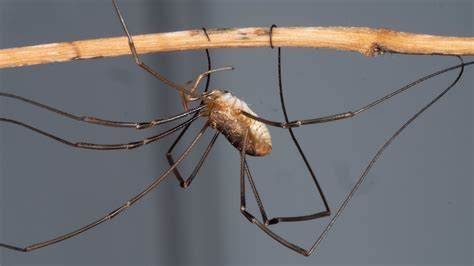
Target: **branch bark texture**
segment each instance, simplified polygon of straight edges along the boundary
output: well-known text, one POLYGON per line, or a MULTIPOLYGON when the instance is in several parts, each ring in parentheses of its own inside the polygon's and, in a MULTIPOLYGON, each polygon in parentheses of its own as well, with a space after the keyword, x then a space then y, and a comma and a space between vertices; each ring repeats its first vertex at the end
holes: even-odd
MULTIPOLYGON (((410 54, 474 55, 474 37, 459 37, 437 36, 394 31, 387 29, 379 29, 355 27, 279 27, 273 29, 272 38, 274 47, 317 48, 332 49, 357 52, 367 56, 374 56, 386 52, 410 54)), ((193 30, 132 36, 139 54, 200 49, 233 48, 257 48, 270 47, 269 28, 241 28, 207 29, 209 41, 203 30, 193 30)), ((7 68, 40 64, 98 58, 128 55, 130 51, 126 37, 106 38, 46 44, 25 47, 11 48, 0 50, 0 68, 7 68)))

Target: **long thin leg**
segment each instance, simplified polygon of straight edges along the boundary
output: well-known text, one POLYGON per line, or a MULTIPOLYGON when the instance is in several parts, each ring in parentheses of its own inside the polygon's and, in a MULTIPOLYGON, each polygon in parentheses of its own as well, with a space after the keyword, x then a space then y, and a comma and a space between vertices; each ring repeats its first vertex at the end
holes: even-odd
POLYGON ((57 114, 77 121, 111 127, 129 128, 142 129, 150 128, 159 125, 174 121, 181 118, 188 116, 201 110, 207 107, 205 105, 201 105, 190 110, 171 117, 160 119, 155 119, 150 121, 140 122, 127 122, 107 120, 95 117, 83 116, 78 116, 55 108, 20 96, 13 94, 0 92, 0 97, 3 97, 15 99, 49 111, 57 114))
POLYGON ((132 37, 129 32, 123 17, 121 13, 117 3, 116 0, 112 0, 115 10, 118 16, 123 29, 128 39, 128 43, 134 60, 137 65, 158 79, 170 87, 176 89, 179 93, 184 93, 185 89, 181 86, 169 80, 162 75, 155 71, 150 67, 146 64, 141 61, 136 50, 134 42, 132 37))
MULTIPOLYGON (((188 101, 192 101, 200 98, 194 98, 194 91, 204 76, 205 76, 213 72, 225 70, 233 70, 232 66, 208 71, 199 75, 195 81, 191 91, 187 91, 184 87, 173 82, 167 79, 162 75, 155 71, 149 66, 140 60, 132 37, 129 32, 123 17, 117 4, 116 0, 112 0, 115 9, 118 16, 123 29, 128 39, 128 43, 133 57, 136 64, 140 67, 145 70, 149 73, 157 78, 164 83, 178 91, 181 97, 183 107, 187 112, 188 108, 188 101)), ((206 31, 204 31, 205 35, 209 40, 209 37, 206 31)))
MULTIPOLYGON (((292 128, 288 128, 291 137, 294 143, 298 150, 300 156, 304 162, 307 169, 316 187, 320 197, 323 202, 325 209, 324 211, 319 212, 307 215, 300 216, 284 217, 277 217, 270 219, 269 224, 275 224, 279 222, 289 222, 309 220, 329 216, 331 213, 329 205, 322 189, 317 179, 316 175, 308 161, 298 141, 297 140, 292 128)), ((289 123, 289 120, 284 100, 283 91, 282 81, 281 66, 281 48, 278 48, 278 66, 279 88, 279 92, 282 109, 286 123, 289 123)))
MULTIPOLYGON (((329 216, 330 214, 329 206, 328 205, 325 206, 326 210, 315 213, 306 215, 295 216, 283 217, 275 217, 268 220, 267 215, 262 201, 260 197, 249 168, 247 162, 245 162, 245 168, 246 174, 248 178, 260 212, 262 217, 263 223, 266 225, 270 225, 275 224, 281 222, 294 222, 311 220, 329 216)), ((323 194, 320 193, 321 197, 325 199, 323 194)), ((322 201, 327 204, 327 202, 322 201)))
POLYGON ((112 0, 115 10, 118 16, 123 29, 126 35, 128 40, 128 44, 132 54, 135 64, 137 65, 161 81, 170 87, 176 89, 180 95, 181 101, 185 111, 189 110, 187 102, 186 95, 189 94, 184 87, 173 82, 169 80, 154 70, 149 66, 140 60, 132 37, 128 30, 128 28, 121 13, 116 0, 112 0))
MULTIPOLYGON (((331 211, 323 191, 310 164, 309 163, 292 129, 293 128, 287 128, 293 141, 298 150, 299 153, 305 164, 318 191, 320 197, 326 210, 306 215, 295 216, 281 217, 276 217, 269 220, 267 219, 267 215, 261 199, 259 195, 249 168, 246 161, 245 164, 245 170, 254 194, 259 209, 262 216, 263 223, 266 225, 276 224, 280 222, 293 222, 310 220, 325 217, 331 215, 331 211)), ((286 110, 285 101, 283 95, 283 90, 281 70, 281 48, 278 48, 278 85, 281 105, 286 124, 288 121, 288 114, 286 110)), ((272 25, 270 31, 276 26, 272 25)))
POLYGON ((190 96, 190 100, 199 99, 201 99, 198 97, 194 98, 194 93, 196 89, 204 77, 205 77, 215 72, 227 70, 234 70, 234 68, 232 67, 223 67, 221 68, 220 68, 209 70, 200 74, 195 80, 189 92, 190 96))
POLYGON ((241 111, 242 114, 253 119, 261 122, 268 125, 283 128, 287 128, 300 127, 304 125, 322 123, 349 118, 351 118, 369 109, 410 88, 424 81, 444 73, 460 68, 470 65, 474 64, 474 60, 470 62, 464 63, 441 70, 433 73, 415 81, 385 96, 361 108, 356 110, 318 118, 303 120, 298 120, 287 122, 278 122, 269 120, 255 116, 244 111, 241 111))
POLYGON ((461 64, 461 70, 456 78, 448 87, 435 97, 435 98, 422 108, 409 119, 385 142, 370 161, 366 168, 339 208, 334 216, 323 230, 309 250, 307 250, 286 240, 275 233, 264 224, 259 221, 252 215, 246 211, 245 198, 245 184, 244 177, 245 171, 244 167, 245 163, 245 153, 247 142, 247 134, 245 134, 244 141, 241 152, 241 168, 240 175, 241 197, 241 212, 248 220, 274 239, 283 245, 305 256, 309 256, 315 251, 341 214, 361 185, 373 166, 387 148, 401 133, 405 129, 424 112, 445 95, 460 79, 463 73, 465 64, 461 64))
MULTIPOLYGON (((262 215, 264 223, 267 225, 275 224, 281 222, 289 222, 302 221, 321 218, 321 217, 325 217, 330 215, 330 208, 325 196, 313 170, 306 157, 302 149, 293 132, 292 128, 288 128, 289 132, 292 139, 299 152, 300 156, 303 160, 307 169, 310 174, 313 181, 318 191, 320 197, 323 202, 325 209, 324 211, 319 212, 307 215, 299 216, 281 217, 277 217, 267 220, 264 209, 263 205, 259 197, 257 189, 253 183, 253 179, 247 164, 246 165, 247 174, 255 196, 257 201, 259 204, 260 211, 262 215)), ((281 63, 281 48, 278 48, 278 84, 280 100, 284 117, 287 124, 289 121, 283 94, 282 76, 281 63)), ((270 28, 270 45, 273 50, 272 36, 273 28, 277 27, 274 23, 270 28)))
POLYGON ((189 146, 181 155, 175 163, 167 169, 165 173, 164 173, 151 184, 138 194, 130 199, 125 203, 118 208, 110 212, 106 215, 89 224, 78 229, 46 241, 33 244, 25 247, 21 247, 0 243, 0 247, 4 247, 5 248, 23 252, 27 252, 41 248, 60 242, 78 235, 101 224, 114 218, 134 204, 159 185, 177 166, 188 154, 202 136, 208 125, 206 124, 195 138, 189 146))
MULTIPOLYGON (((318 212, 312 214, 299 216, 281 217, 276 217, 268 220, 265 212, 264 207, 259 195, 252 176, 247 163, 245 163, 246 172, 259 208, 264 224, 268 225, 275 224, 281 222, 291 222, 302 221, 321 218, 321 217, 325 217, 330 215, 330 208, 325 196, 313 170, 308 161, 291 128, 288 129, 293 141, 298 150, 298 151, 306 166, 317 189, 321 199, 323 202, 325 209, 324 211, 318 212)), ((281 48, 278 48, 278 70, 279 90, 280 98, 282 109, 284 116, 286 122, 288 122, 288 116, 284 100, 282 83, 281 66, 281 48)), ((271 28, 275 27, 273 24, 271 28)))
MULTIPOLYGON (((214 143, 217 136, 216 134, 208 147, 198 163, 198 164, 194 169, 190 176, 185 181, 180 173, 178 168, 174 168, 173 172, 179 183, 182 188, 187 188, 190 184, 194 178, 201 166, 207 156, 214 143)), ((189 128, 190 124, 183 129, 167 151, 166 157, 170 165, 175 164, 172 156, 172 152, 178 143, 189 128)), ((208 71, 212 70, 212 64, 210 54, 208 49, 205 49, 208 67, 208 71)), ((204 93, 208 92, 211 76, 211 72, 206 76, 206 84, 204 89, 204 93)), ((203 30, 209 41, 209 37, 205 28, 203 30)), ((203 103, 201 100, 201 106, 203 103)))
POLYGON ((248 165, 246 161, 245 162, 245 172, 248 178, 258 207, 264 224, 268 225, 269 223, 265 209, 262 201, 255 184, 251 173, 248 165))
POLYGON ((77 148, 103 150, 131 149, 137 148, 147 144, 151 143, 169 135, 186 126, 194 121, 202 115, 198 115, 172 128, 161 133, 144 139, 139 141, 132 142, 121 144, 98 144, 83 142, 72 142, 59 137, 34 127, 22 122, 16 120, 5 118, 0 117, 0 122, 5 122, 15 124, 23 127, 57 141, 72 147, 77 148))
MULTIPOLYGON (((307 255, 311 255, 316 249, 329 231, 332 227, 347 205, 357 191, 367 175, 375 163, 386 149, 400 134, 404 130, 417 118, 424 112, 445 95, 458 82, 461 77, 463 73, 465 64, 461 64, 461 70, 456 78, 448 87, 435 97, 435 98, 422 108, 409 119, 398 129, 395 132, 381 147, 372 158, 367 166, 364 171, 358 179, 356 183, 339 208, 334 216, 317 239, 310 249, 307 255)), ((461 57, 458 58, 462 61, 461 57)))
MULTIPOLYGON (((275 233, 263 223, 257 219, 250 213, 246 209, 246 204, 245 181, 245 174, 247 171, 246 155, 245 151, 247 146, 248 131, 245 132, 244 138, 240 156, 240 211, 247 220, 256 226, 268 235, 283 245, 303 255, 307 256, 307 252, 305 249, 286 240, 275 233)), ((260 208, 260 201, 258 196, 258 192, 255 190, 253 190, 260 208)), ((262 207, 260 210, 263 217, 265 212, 262 207)), ((252 189, 255 187, 252 184, 253 180, 251 181, 252 189)))
MULTIPOLYGON (((216 132, 207 147, 203 154, 200 158, 198 162, 189 176, 186 180, 183 179, 180 173, 176 167, 173 171, 176 177, 180 183, 181 188, 186 188, 190 185, 194 178, 197 174, 211 150, 217 138, 220 134, 220 132, 216 132)), ((169 164, 173 166, 175 162, 171 153, 166 154, 169 164)))

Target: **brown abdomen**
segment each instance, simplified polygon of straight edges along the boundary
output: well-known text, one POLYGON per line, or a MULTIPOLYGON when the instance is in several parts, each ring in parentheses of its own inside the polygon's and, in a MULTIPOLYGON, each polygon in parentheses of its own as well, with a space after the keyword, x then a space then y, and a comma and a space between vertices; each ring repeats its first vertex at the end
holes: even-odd
POLYGON ((272 150, 271 136, 267 128, 263 123, 259 122, 240 114, 240 110, 256 115, 247 105, 247 104, 229 93, 225 93, 214 102, 210 105, 209 122, 226 137, 233 146, 240 150, 242 149, 245 133, 248 129, 248 135, 246 149, 246 154, 253 156, 264 156, 270 154, 272 150))

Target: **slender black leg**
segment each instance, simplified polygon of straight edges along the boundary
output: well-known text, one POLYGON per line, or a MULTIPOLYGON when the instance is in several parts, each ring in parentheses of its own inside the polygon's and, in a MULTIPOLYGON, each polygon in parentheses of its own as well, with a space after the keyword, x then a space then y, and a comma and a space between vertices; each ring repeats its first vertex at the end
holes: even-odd
MULTIPOLYGON (((233 70, 233 67, 228 67, 211 70, 209 69, 208 71, 201 74, 197 77, 190 91, 186 90, 183 86, 177 84, 167 79, 162 75, 155 71, 149 66, 141 61, 139 57, 132 37, 129 32, 123 17, 117 4, 116 0, 112 0, 115 10, 118 16, 123 29, 128 39, 128 43, 133 57, 136 64, 140 67, 148 72, 170 87, 175 89, 179 92, 183 106, 186 112, 188 109, 188 102, 191 101, 201 99, 198 97, 194 97, 194 91, 204 77, 208 75, 213 72, 225 70, 233 70)), ((203 28, 206 38, 210 40, 206 30, 203 28)))
POLYGON ((255 198, 264 224, 267 225, 269 224, 269 220, 268 220, 266 212, 262 201, 255 184, 249 168, 247 163, 245 160, 245 172, 247 176, 255 198))
MULTIPOLYGON (((249 168, 247 163, 245 160, 245 174, 246 174, 252 189, 255 198, 260 212, 262 217, 263 223, 266 225, 270 225, 275 224, 281 222, 293 222, 310 220, 325 217, 330 215, 330 211, 325 198, 324 194, 320 190, 320 195, 323 200, 326 210, 312 214, 299 216, 281 217, 277 217, 270 219, 266 218, 268 217, 265 210, 263 203, 260 197, 249 168)), ((317 189, 320 189, 319 185, 317 189)))
POLYGON ((220 68, 209 70, 200 74, 195 80, 193 84, 193 85, 189 91, 190 99, 188 100, 195 100, 200 99, 202 98, 196 97, 195 97, 194 93, 197 88, 204 77, 205 77, 215 72, 227 70, 234 70, 234 68, 232 67, 224 67, 220 68))
POLYGON ((274 49, 273 42, 273 29, 277 27, 277 26, 278 25, 274 24, 270 26, 269 40, 271 49, 274 49))
POLYGON ((387 100, 396 95, 401 93, 418 84, 424 81, 434 77, 441 74, 466 66, 474 64, 474 60, 470 62, 464 63, 447 68, 433 73, 423 77, 383 97, 361 108, 356 110, 323 117, 316 118, 303 120, 298 120, 286 122, 279 122, 268 120, 263 118, 257 117, 244 111, 241 111, 242 114, 253 119, 261 122, 268 125, 283 128, 287 128, 300 127, 304 125, 322 123, 349 118, 351 118, 387 100))
POLYGON ((142 122, 127 122, 115 121, 107 120, 95 117, 83 116, 79 116, 63 111, 41 103, 13 94, 0 92, 0 97, 12 98, 32 105, 71 119, 82 122, 100 125, 102 126, 113 127, 127 128, 144 129, 171 122, 198 112, 206 107, 205 105, 201 105, 190 110, 171 117, 142 122))
MULTIPOLYGON (((309 256, 314 252, 349 202, 362 183, 367 174, 383 152, 404 129, 420 115, 449 91, 458 81, 462 75, 465 65, 472 64, 473 62, 465 64, 460 57, 462 64, 450 70, 461 67, 461 70, 455 81, 445 90, 413 116, 394 133, 382 146, 371 160, 366 168, 334 216, 316 240, 309 250, 303 248, 290 242, 273 232, 267 225, 279 222, 290 221, 300 221, 312 219, 330 215, 329 209, 323 193, 309 164, 291 128, 292 127, 288 119, 283 96, 281 80, 281 53, 279 49, 278 57, 279 57, 278 63, 280 96, 282 108, 285 118, 285 122, 280 123, 281 127, 289 129, 290 134, 314 181, 323 200, 327 211, 306 216, 278 217, 267 220, 265 211, 252 177, 245 159, 246 155, 246 151, 248 131, 245 134, 241 151, 241 166, 240 174, 241 200, 240 208, 241 212, 248 220, 281 244, 305 256, 309 256), (245 174, 247 174, 263 220, 263 224, 246 210, 245 181, 245 174)), ((363 111, 401 92, 400 90, 391 94, 360 109, 363 111)), ((406 89, 426 79, 431 78, 428 76, 404 88, 406 89)), ((304 121, 298 121, 294 124, 301 126, 304 121)), ((446 71, 440 71, 432 75, 438 75, 446 71)))
POLYGON ((98 144, 82 142, 72 142, 59 137, 34 127, 22 122, 11 119, 5 118, 0 117, 0 122, 5 122, 18 125, 33 131, 54 140, 75 148, 102 150, 132 149, 140 147, 158 140, 169 135, 190 124, 200 117, 202 115, 198 115, 174 127, 159 134, 137 141, 121 144, 98 144))
MULTIPOLYGON (((290 242, 278 235, 267 226, 281 222, 292 222, 309 220, 324 217, 330 215, 330 209, 324 194, 308 161, 291 128, 288 128, 293 141, 298 149, 299 153, 303 160, 316 186, 320 196, 325 206, 325 210, 323 211, 312 214, 300 216, 282 217, 276 217, 268 220, 263 204, 253 180, 253 178, 247 163, 245 159, 248 131, 246 132, 241 152, 241 200, 241 212, 247 219, 271 237, 283 245, 303 255, 308 256, 309 254, 307 250, 290 242), (245 175, 246 173, 262 217, 263 222, 258 221, 253 215, 246 211, 245 194, 245 175)), ((288 122, 288 117, 284 101, 282 85, 281 70, 281 49, 278 47, 278 68, 279 86, 280 98, 285 121, 288 122)), ((276 25, 272 25, 270 32, 271 33, 273 29, 276 25)), ((271 46, 273 49, 273 45, 271 42, 271 46)))
POLYGON ((184 93, 185 89, 181 86, 177 84, 174 83, 166 78, 162 75, 155 71, 150 67, 146 64, 141 61, 136 50, 134 42, 132 37, 129 32, 123 17, 121 13, 117 3, 116 0, 112 0, 115 10, 118 16, 123 29, 128 39, 128 43, 134 60, 137 65, 158 79, 170 87, 175 89, 182 94, 184 93))
MULTIPOLYGON (((312 214, 300 216, 282 217, 276 217, 269 220, 269 224, 275 224, 281 222, 288 222, 303 221, 307 220, 316 219, 323 217, 329 216, 331 213, 329 205, 322 189, 318 181, 315 173, 312 168, 303 151, 292 129, 293 128, 288 128, 289 133, 294 143, 298 150, 300 156, 304 162, 307 169, 316 187, 320 197, 323 202, 325 209, 324 211, 318 212, 312 214)), ((282 109, 286 123, 290 122, 288 116, 286 109, 283 93, 281 63, 281 48, 278 48, 278 68, 279 92, 282 109)))
MULTIPOLYGON (((188 178, 184 180, 181 175, 178 168, 174 168, 173 172, 179 183, 182 188, 187 188, 191 183, 194 178, 202 165, 215 142, 217 138, 219 133, 217 132, 206 149, 203 155, 188 178)), ((187 125, 180 133, 168 150, 166 156, 168 161, 170 165, 174 165, 174 160, 172 154, 172 152, 178 143, 189 128, 190 125, 187 125)), ((208 65, 208 72, 211 70, 212 66, 210 54, 208 49, 205 49, 206 56, 208 65)), ((208 91, 210 83, 211 73, 206 76, 206 84, 204 89, 204 93, 208 91)), ((209 36, 206 29, 202 28, 205 34, 210 42, 209 36)), ((201 106, 203 103, 201 100, 201 106)))
MULTIPOLYGON (((245 135, 241 151, 240 167, 240 211, 247 220, 253 224, 254 224, 260 229, 278 242, 287 247, 303 255, 307 256, 309 255, 308 251, 301 247, 290 242, 273 232, 264 222, 262 223, 246 210, 246 205, 245 182, 245 175, 247 171, 248 167, 246 165, 246 156, 245 152, 247 144, 248 130, 245 135)), ((259 200, 258 193, 254 189, 254 194, 256 197, 258 204, 259 200)), ((263 204, 261 210, 262 216, 264 215, 263 204)), ((254 188, 254 186, 251 187, 254 188)), ((260 207, 260 202, 259 207, 260 207)))
MULTIPOLYGON (((372 158, 362 174, 359 177, 357 181, 338 209, 333 217, 322 232, 314 243, 309 250, 308 255, 310 255, 315 251, 341 214, 361 185, 373 166, 383 153, 390 144, 414 121, 424 112, 445 95, 458 82, 462 75, 464 70, 464 66, 468 64, 461 64, 461 69, 458 75, 454 81, 444 90, 439 94, 431 101, 417 112, 410 118, 399 128, 395 132, 387 141, 386 140, 372 158)), ((462 61, 463 61, 461 57, 457 57, 462 61)))
POLYGON ((89 224, 82 227, 78 229, 46 241, 40 242, 24 247, 22 247, 0 243, 0 247, 22 252, 27 252, 38 249, 60 242, 78 235, 114 218, 123 212, 141 199, 152 190, 160 185, 162 181, 166 178, 189 153, 203 134, 206 129, 207 129, 208 125, 206 124, 199 133, 194 139, 187 149, 183 152, 176 162, 171 166, 159 177, 151 184, 147 187, 141 192, 130 199, 125 203, 118 208, 110 212, 106 215, 89 224))
POLYGON ((366 168, 357 181, 333 217, 326 226, 324 230, 320 233, 316 240, 309 250, 300 247, 286 240, 275 233, 264 224, 259 221, 252 215, 246 211, 245 196, 245 182, 244 178, 245 172, 245 153, 247 142, 247 133, 244 138, 244 144, 242 145, 241 156, 240 187, 241 185, 241 212, 248 220, 281 244, 305 256, 309 256, 315 251, 341 214, 361 185, 375 163, 386 149, 401 133, 405 129, 425 111, 440 99, 458 82, 462 75, 465 66, 464 62, 461 66, 461 70, 454 82, 450 84, 447 88, 426 105, 422 108, 403 124, 381 147, 370 161, 366 168))
MULTIPOLYGON (((188 188, 191 183, 203 164, 214 144, 220 134, 220 132, 216 132, 207 147, 200 159, 189 176, 186 180, 183 179, 180 173, 176 167, 173 171, 173 172, 180 183, 181 188, 188 188)), ((173 166, 175 162, 171 153, 166 154, 169 164, 173 166)))

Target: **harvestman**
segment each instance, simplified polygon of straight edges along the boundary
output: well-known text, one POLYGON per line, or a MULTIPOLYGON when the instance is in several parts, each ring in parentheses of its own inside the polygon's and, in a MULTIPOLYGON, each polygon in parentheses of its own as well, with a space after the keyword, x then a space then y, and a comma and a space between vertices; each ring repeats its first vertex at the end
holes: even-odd
MULTIPOLYGON (((121 144, 99 144, 69 141, 19 121, 0 117, 0 121, 15 124, 26 128, 67 145, 78 148, 102 150, 131 149, 145 145, 167 136, 179 130, 183 129, 166 154, 170 167, 158 178, 141 192, 116 209, 99 219, 78 229, 49 240, 22 247, 0 243, 0 247, 23 252, 27 252, 48 246, 78 235, 98 225, 115 217, 134 204, 159 185, 172 171, 184 189, 189 186, 203 164, 219 135, 223 134, 240 152, 240 211, 248 220, 281 244, 303 255, 308 256, 314 252, 353 196, 374 164, 383 152, 401 132, 421 114, 448 92, 459 80, 465 66, 474 64, 474 62, 464 63, 460 56, 461 64, 444 69, 426 76, 407 85, 359 109, 328 116, 304 120, 289 121, 284 101, 281 77, 281 49, 278 47, 278 70, 280 99, 285 122, 277 122, 258 117, 244 102, 228 92, 220 90, 208 91, 209 79, 210 74, 214 72, 233 69, 229 67, 211 70, 210 58, 207 49, 208 70, 197 77, 189 90, 184 86, 176 84, 166 78, 141 61, 135 48, 133 40, 129 32, 115 0, 112 1, 124 31, 127 36, 130 49, 136 64, 179 93, 185 112, 171 117, 144 122, 123 122, 107 120, 93 117, 77 116, 31 100, 16 95, 0 92, 0 96, 16 99, 74 120, 110 127, 115 127, 143 129, 175 121, 182 118, 189 119, 172 128, 161 133, 139 141, 121 144), (443 91, 408 120, 384 143, 371 160, 362 174, 333 217, 311 247, 306 249, 292 243, 281 237, 272 231, 268 226, 282 222, 293 222, 309 220, 330 216, 330 208, 322 189, 306 157, 291 128, 305 125, 322 123, 351 118, 430 78, 459 68, 460 72, 454 81, 443 91), (246 155, 257 156, 264 156, 271 153, 272 147, 271 137, 267 125, 287 129, 315 185, 323 204, 325 210, 311 214, 297 216, 268 218, 246 160, 246 155), (215 129, 215 133, 200 159, 188 178, 183 179, 177 167, 189 153, 208 128, 215 129), (208 120, 191 143, 175 161, 172 156, 172 152, 178 142, 189 127, 198 117, 207 117, 208 120), (259 209, 262 222, 246 210, 245 177, 247 177, 259 209), (207 77, 207 83, 203 94, 196 94, 196 90, 204 77, 207 77), (188 103, 200 100, 199 107, 189 108, 188 103)), ((275 24, 269 30, 270 45, 273 49, 271 34, 275 24)), ((209 37, 203 27, 207 39, 209 37)))

